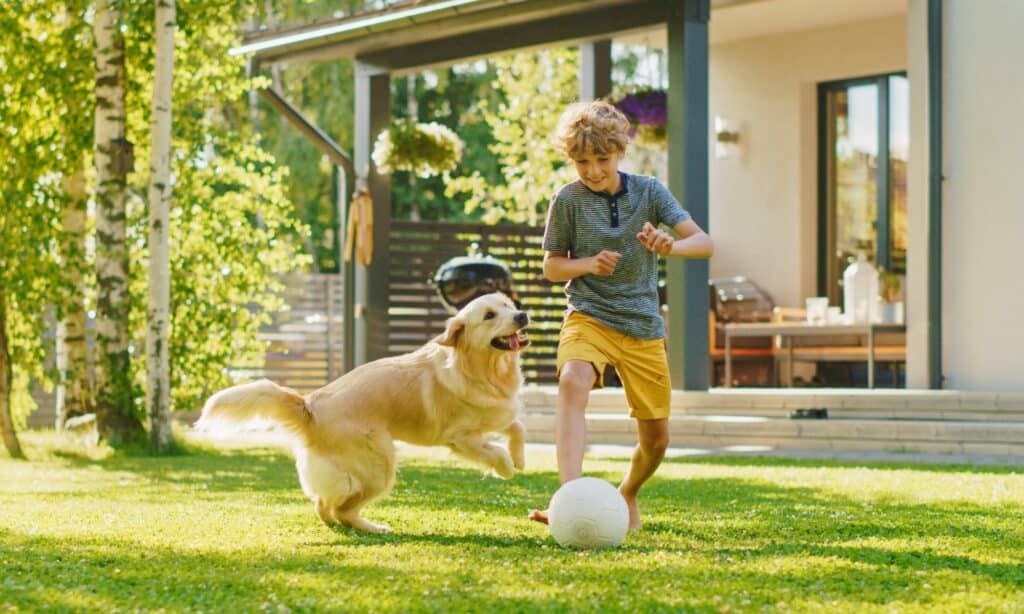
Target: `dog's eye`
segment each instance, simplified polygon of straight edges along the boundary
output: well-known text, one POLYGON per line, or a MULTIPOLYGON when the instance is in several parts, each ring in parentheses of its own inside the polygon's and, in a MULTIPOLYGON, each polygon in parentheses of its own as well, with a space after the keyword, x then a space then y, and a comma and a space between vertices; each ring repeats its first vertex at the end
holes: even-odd
POLYGON ((492 319, 496 317, 496 313, 493 311, 487 311, 484 318, 486 320, 492 319))

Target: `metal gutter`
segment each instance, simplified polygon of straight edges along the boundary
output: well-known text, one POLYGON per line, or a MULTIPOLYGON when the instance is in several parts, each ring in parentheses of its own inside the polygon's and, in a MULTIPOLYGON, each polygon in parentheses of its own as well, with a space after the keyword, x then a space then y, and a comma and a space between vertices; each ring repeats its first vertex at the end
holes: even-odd
POLYGON ((413 22, 414 18, 428 16, 439 18, 451 13, 456 9, 472 4, 480 3, 484 0, 447 0, 442 2, 390 12, 383 13, 362 19, 347 21, 320 28, 307 30, 288 35, 276 36, 264 41, 256 41, 230 50, 229 55, 243 55, 268 51, 280 48, 297 46, 307 43, 323 40, 343 34, 356 32, 371 33, 374 27, 402 25, 397 23, 405 21, 413 22))
MULTIPOLYGON (((413 8, 385 11, 370 15, 353 16, 330 22, 246 35, 241 46, 229 50, 232 55, 245 54, 257 62, 270 63, 329 60, 344 57, 360 57, 399 52, 424 45, 436 53, 435 46, 458 50, 458 38, 490 31, 490 46, 500 46, 502 36, 518 27, 528 30, 537 24, 558 17, 565 17, 613 7, 656 5, 665 13, 669 9, 664 0, 447 0, 413 8)), ((589 24, 582 18, 554 34, 547 32, 544 42, 568 39, 576 26, 589 24)), ((380 65, 394 73, 398 67, 380 65)), ((467 53, 457 57, 468 59, 475 54, 467 53)), ((425 61, 414 63, 420 67, 431 63, 425 61)))
POLYGON ((942 37, 942 0, 928 0, 927 14, 928 69, 929 177, 928 281, 928 378, 930 389, 944 388, 944 377, 942 371, 942 265, 943 152, 942 37))

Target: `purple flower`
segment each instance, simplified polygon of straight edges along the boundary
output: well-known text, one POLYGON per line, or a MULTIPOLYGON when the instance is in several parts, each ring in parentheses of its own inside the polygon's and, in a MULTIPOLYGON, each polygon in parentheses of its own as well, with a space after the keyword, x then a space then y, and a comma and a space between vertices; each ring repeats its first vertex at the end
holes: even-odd
POLYGON ((625 114, 632 124, 630 137, 635 136, 638 127, 643 126, 656 129, 665 127, 667 120, 667 96, 664 90, 645 89, 634 92, 623 97, 614 104, 625 114))

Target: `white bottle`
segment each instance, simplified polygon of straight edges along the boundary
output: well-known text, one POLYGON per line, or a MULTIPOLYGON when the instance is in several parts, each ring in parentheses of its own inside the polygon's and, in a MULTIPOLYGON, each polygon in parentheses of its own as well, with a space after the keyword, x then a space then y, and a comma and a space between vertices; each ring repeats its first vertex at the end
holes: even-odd
POLYGON ((877 322, 880 316, 879 303, 879 274, 873 265, 867 261, 864 252, 859 252, 857 260, 849 265, 844 272, 843 277, 844 303, 844 312, 852 323, 860 323, 877 322))

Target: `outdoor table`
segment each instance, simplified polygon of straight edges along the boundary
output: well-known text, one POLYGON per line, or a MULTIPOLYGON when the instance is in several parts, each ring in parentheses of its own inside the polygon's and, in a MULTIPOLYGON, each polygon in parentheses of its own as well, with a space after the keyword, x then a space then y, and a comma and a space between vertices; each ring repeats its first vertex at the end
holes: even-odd
POLYGON ((905 332, 906 326, 901 323, 814 324, 803 322, 786 322, 776 323, 766 322, 764 323, 727 323, 724 327, 725 337, 724 344, 725 378, 724 387, 730 387, 732 374, 731 357, 732 337, 781 337, 786 349, 788 374, 792 379, 793 357, 793 337, 858 335, 867 337, 868 388, 874 388, 875 336, 877 332, 905 332))

